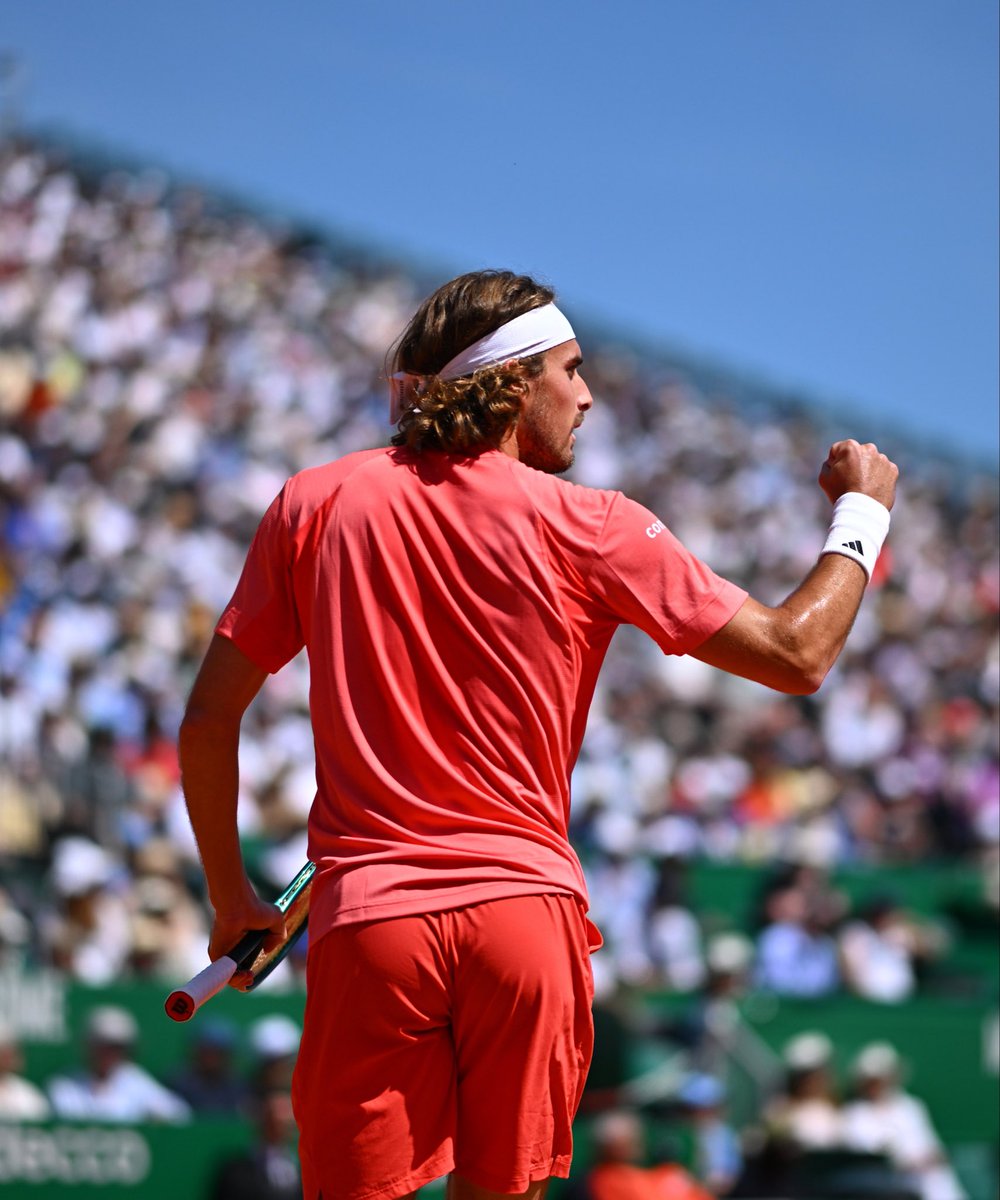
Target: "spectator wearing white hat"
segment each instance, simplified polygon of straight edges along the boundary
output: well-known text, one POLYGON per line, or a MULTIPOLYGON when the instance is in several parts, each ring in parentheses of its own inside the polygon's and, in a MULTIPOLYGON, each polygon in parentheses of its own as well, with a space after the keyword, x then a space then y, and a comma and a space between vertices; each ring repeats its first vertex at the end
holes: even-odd
POLYGON ((62 1119, 100 1121, 112 1123, 151 1122, 181 1123, 189 1119, 192 1111, 185 1101, 161 1084, 147 1071, 132 1059, 139 1030, 135 1018, 125 1009, 113 1006, 99 1006, 88 1015, 85 1032, 86 1063, 83 1070, 74 1076, 57 1076, 50 1081, 48 1090, 55 1114, 62 1119))
POLYGON ((814 1150, 834 1148, 843 1144, 843 1126, 841 1110, 834 1089, 831 1068, 833 1049, 831 1040, 823 1033, 812 1031, 800 1034, 789 1041, 782 1052, 787 1074, 784 1093, 773 1100, 765 1110, 765 1123, 771 1138, 795 1150, 814 1150))
POLYGON ((0 1018, 0 1121, 34 1121, 47 1119, 50 1112, 50 1106, 43 1092, 19 1074, 23 1066, 20 1050, 13 1028, 0 1018))
POLYGON ((898 1054, 890 1043, 873 1042, 863 1048, 851 1066, 854 1097, 845 1106, 843 1113, 844 1138, 848 1146, 859 1151, 883 1153, 909 1178, 923 1200, 965 1200, 965 1193, 947 1161, 927 1108, 921 1100, 903 1090, 901 1081, 902 1065, 898 1054))
POLYGON ((253 1087, 259 1093, 274 1087, 290 1088, 292 1075, 301 1037, 301 1028, 294 1020, 282 1014, 274 1013, 255 1020, 249 1031, 249 1044, 256 1061, 252 1074, 253 1087))
POLYGON ((126 905, 112 886, 116 867, 113 859, 103 848, 86 838, 73 836, 61 839, 54 850, 50 882, 59 904, 59 910, 44 922, 43 939, 49 957, 53 963, 79 981, 94 986, 103 986, 113 981, 121 972, 129 948, 129 919, 126 905))

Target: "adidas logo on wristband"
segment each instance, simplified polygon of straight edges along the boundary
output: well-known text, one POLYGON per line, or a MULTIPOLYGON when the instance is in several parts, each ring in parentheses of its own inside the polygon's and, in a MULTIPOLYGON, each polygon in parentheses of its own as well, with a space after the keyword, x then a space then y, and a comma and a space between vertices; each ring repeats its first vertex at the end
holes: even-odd
POLYGON ((826 542, 821 553, 837 553, 854 559, 870 578, 889 527, 890 515, 887 508, 871 497, 860 493, 846 493, 838 498, 834 506, 833 518, 826 542))

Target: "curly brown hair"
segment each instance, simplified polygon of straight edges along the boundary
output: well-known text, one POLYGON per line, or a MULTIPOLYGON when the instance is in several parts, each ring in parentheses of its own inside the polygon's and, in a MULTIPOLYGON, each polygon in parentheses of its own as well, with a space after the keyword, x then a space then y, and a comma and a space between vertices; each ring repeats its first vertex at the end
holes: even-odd
POLYGON ((404 371, 428 378, 418 406, 403 413, 391 444, 416 450, 436 450, 466 455, 499 446, 516 422, 528 380, 539 376, 544 368, 544 354, 481 369, 468 377, 444 381, 436 375, 450 360, 473 343, 521 314, 554 301, 555 291, 525 275, 503 270, 482 270, 462 275, 439 287, 417 310, 391 353, 391 373, 404 371))

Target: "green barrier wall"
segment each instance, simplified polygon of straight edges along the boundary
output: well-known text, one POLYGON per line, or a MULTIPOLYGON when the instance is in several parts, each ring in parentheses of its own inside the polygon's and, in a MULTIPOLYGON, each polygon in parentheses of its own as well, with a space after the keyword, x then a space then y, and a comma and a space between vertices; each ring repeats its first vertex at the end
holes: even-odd
POLYGON ((237 1152, 248 1144, 249 1132, 244 1122, 199 1119, 197 1123, 185 1127, 143 1126, 122 1127, 87 1124, 0 1125, 0 1190, 6 1200, 64 1200, 68 1194, 91 1198, 119 1196, 145 1200, 204 1200, 216 1165, 226 1156, 237 1152))
MULTIPOLYGON (((963 864, 950 865, 894 866, 856 866, 839 868, 832 876, 833 885, 842 890, 857 904, 875 893, 892 892, 907 907, 926 915, 939 915, 955 906, 973 909, 980 903, 983 889, 982 879, 974 868, 963 864)), ((727 924, 744 925, 750 920, 754 901, 767 868, 749 865, 722 863, 697 863, 692 866, 689 875, 691 905, 703 917, 723 917, 727 924)))

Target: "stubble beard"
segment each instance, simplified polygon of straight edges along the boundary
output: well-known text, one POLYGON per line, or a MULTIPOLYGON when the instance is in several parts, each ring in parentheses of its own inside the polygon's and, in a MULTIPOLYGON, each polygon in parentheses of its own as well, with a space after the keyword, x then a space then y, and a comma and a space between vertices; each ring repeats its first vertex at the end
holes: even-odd
POLYGON ((543 472, 551 474, 563 474, 574 465, 575 455, 570 440, 561 449, 557 433, 548 427, 542 413, 542 420, 525 422, 519 431, 520 459, 525 464, 543 472))
POLYGON ((575 457, 572 451, 561 458, 550 452, 532 449, 522 451, 521 460, 525 465, 549 474, 563 474, 574 465, 575 457))

